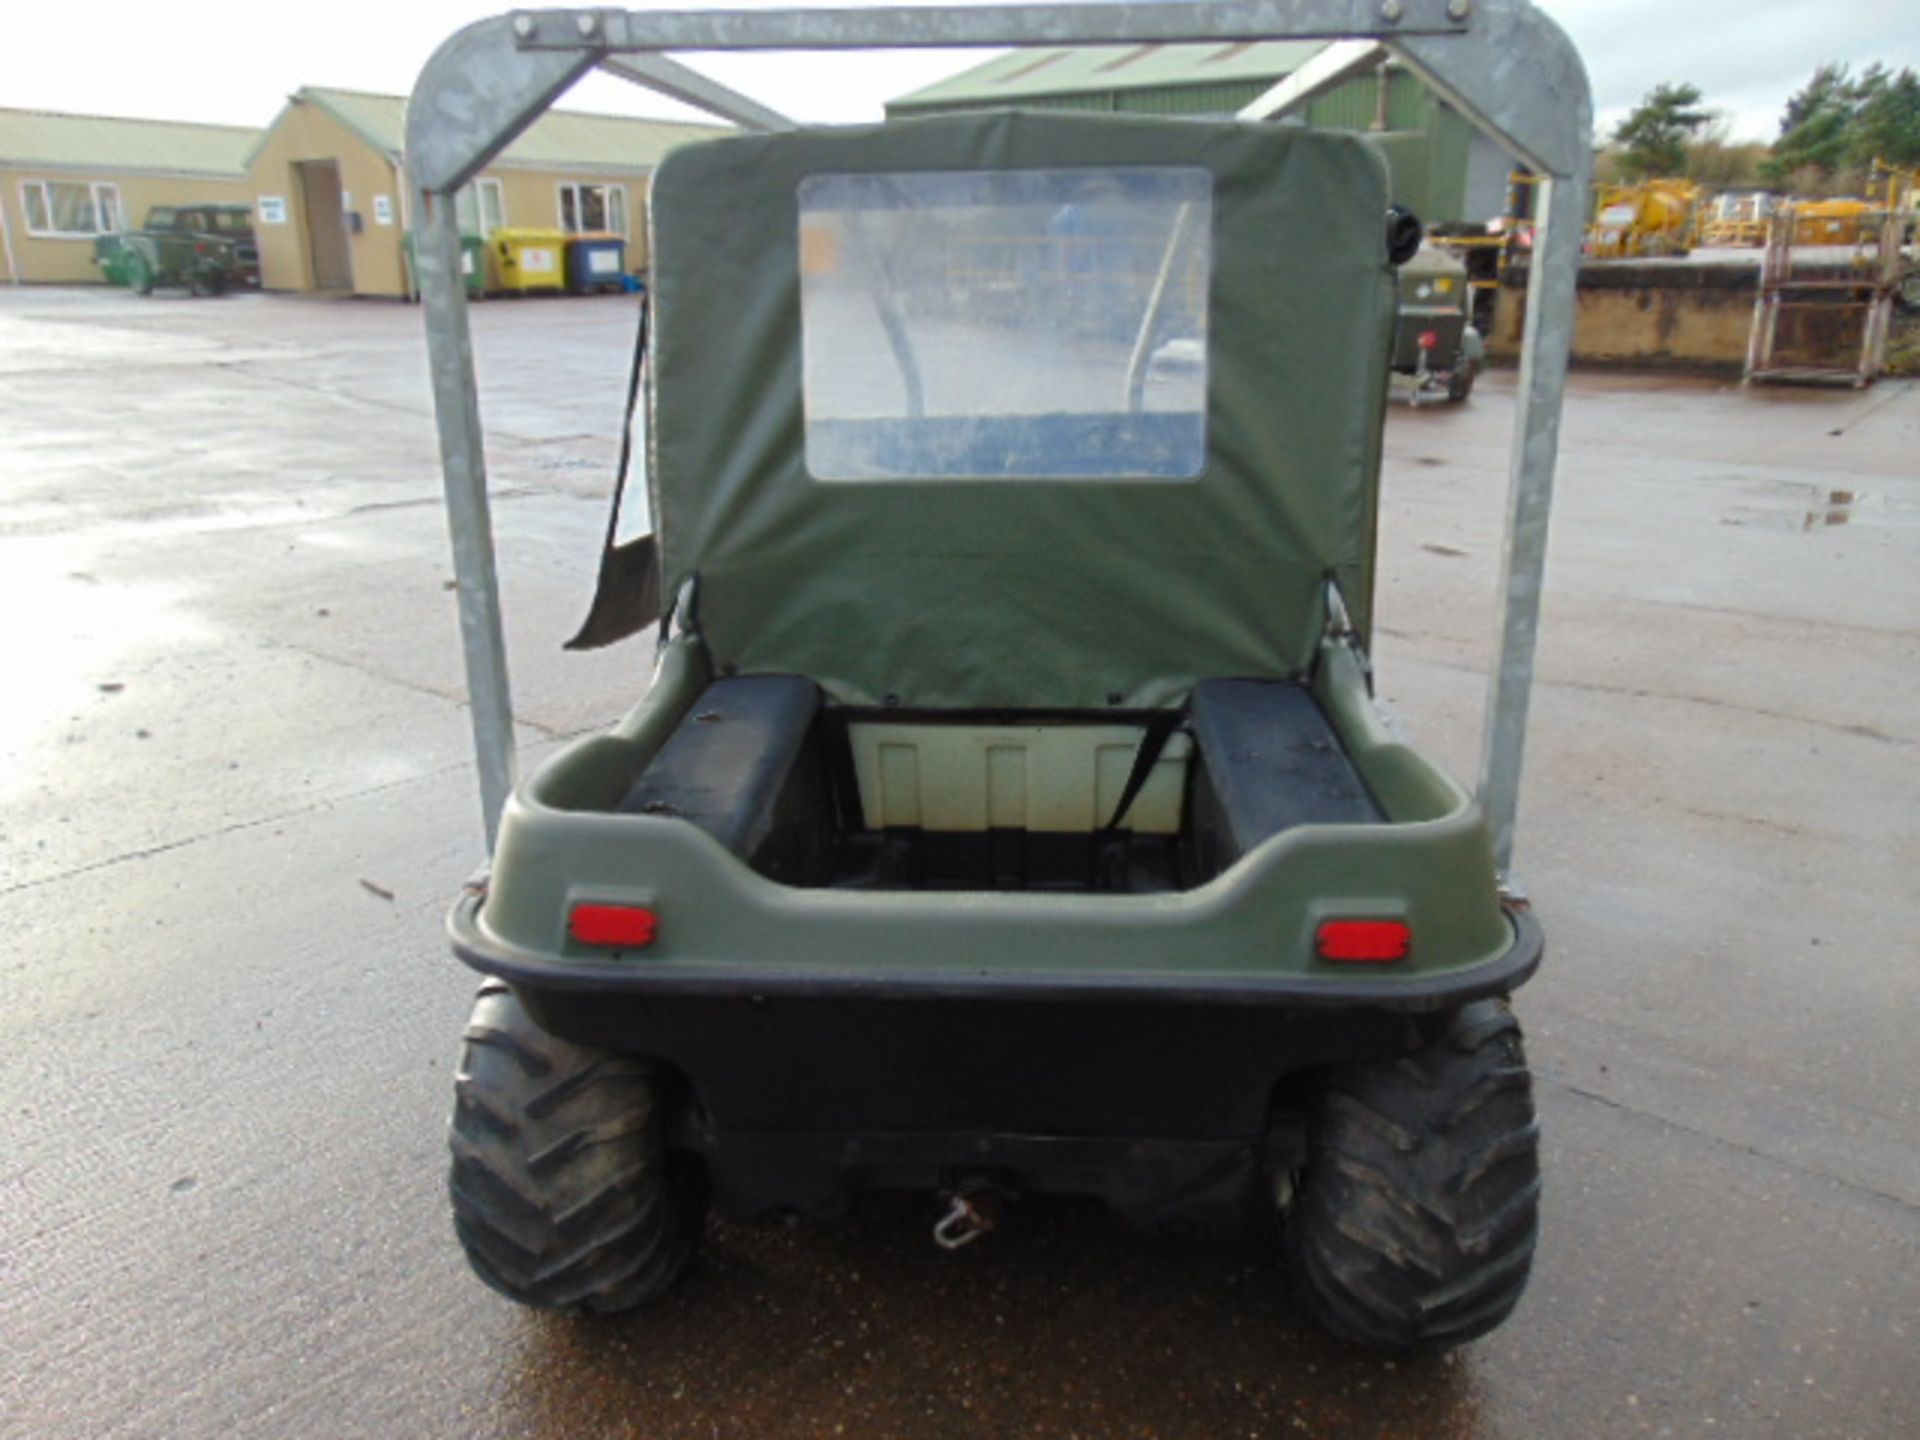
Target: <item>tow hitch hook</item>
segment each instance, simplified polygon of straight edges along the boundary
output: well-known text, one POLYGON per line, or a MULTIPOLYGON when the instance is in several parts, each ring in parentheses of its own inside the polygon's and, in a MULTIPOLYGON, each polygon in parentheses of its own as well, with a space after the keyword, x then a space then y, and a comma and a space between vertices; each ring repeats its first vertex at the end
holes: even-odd
POLYGON ((934 1224, 932 1233, 935 1243, 944 1250, 953 1251, 968 1245, 997 1227, 1002 1198, 998 1192, 986 1186, 971 1186, 956 1191, 947 1210, 934 1224))

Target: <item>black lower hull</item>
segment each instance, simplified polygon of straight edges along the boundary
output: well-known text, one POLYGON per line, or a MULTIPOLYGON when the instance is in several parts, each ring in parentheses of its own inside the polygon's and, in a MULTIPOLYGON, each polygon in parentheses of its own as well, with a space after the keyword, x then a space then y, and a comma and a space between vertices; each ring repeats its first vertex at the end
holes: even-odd
POLYGON ((1304 1072, 1347 1061, 1389 1058, 1418 1049, 1444 1030, 1449 1013, 1277 1008, 1237 1004, 749 996, 657 996, 521 991, 535 1021, 571 1040, 658 1060, 684 1081, 689 1102, 675 1141, 703 1155, 721 1211, 745 1219, 780 1212, 831 1220, 864 1188, 938 1188, 967 1180, 1026 1190, 1096 1195, 1142 1226, 1182 1224, 1218 1233, 1241 1231, 1261 1209, 1272 1176, 1304 1161, 1303 1139, 1286 1082, 1304 1072))
POLYGON ((1304 1161, 1300 1114, 1312 1073, 1339 1064, 1409 1055, 1441 1035, 1462 1003, 1517 987, 1541 960, 1542 932, 1525 912, 1514 913, 1515 947, 1500 961, 1406 994, 1380 981, 1357 981, 1347 994, 1267 989, 1251 981, 1165 974, 1085 988, 998 978, 856 981, 783 972, 661 975, 640 964, 584 970, 522 962, 481 947, 468 904, 454 916, 458 952, 477 968, 508 978, 536 1024, 575 1043, 655 1061, 672 1074, 685 1101, 672 1141, 703 1156, 721 1210, 742 1217, 784 1212, 831 1219, 863 1188, 939 1188, 973 1180, 1015 1189, 1097 1195, 1142 1224, 1188 1221, 1228 1231, 1267 1211, 1272 1179, 1304 1161))

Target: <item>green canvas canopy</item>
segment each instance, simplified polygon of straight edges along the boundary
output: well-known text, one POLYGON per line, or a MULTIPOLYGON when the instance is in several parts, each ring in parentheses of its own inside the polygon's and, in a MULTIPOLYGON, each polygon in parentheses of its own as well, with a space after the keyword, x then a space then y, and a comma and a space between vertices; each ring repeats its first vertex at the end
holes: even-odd
POLYGON ((999 112, 715 140, 675 150, 654 180, 649 475, 663 595, 694 577, 698 624, 718 669, 807 675, 844 703, 947 709, 1154 707, 1175 703, 1200 678, 1298 675, 1310 668, 1332 578, 1363 637, 1370 622, 1377 483, 1393 299, 1385 241, 1386 171, 1360 138, 1257 124, 999 112))

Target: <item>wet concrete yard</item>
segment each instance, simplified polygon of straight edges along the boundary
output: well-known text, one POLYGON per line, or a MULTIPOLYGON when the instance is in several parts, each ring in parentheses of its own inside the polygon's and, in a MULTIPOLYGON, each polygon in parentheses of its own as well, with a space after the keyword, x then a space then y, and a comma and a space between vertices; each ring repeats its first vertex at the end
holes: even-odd
MULTIPOLYGON (((478 857, 478 827, 418 312, 374 303, 0 291, 0 1208, 0 1435, 28 1437, 1140 1436, 1905 1437, 1920 1426, 1920 387, 1751 393, 1701 380, 1586 374, 1572 384, 1518 864, 1550 937, 1547 967, 1521 994, 1546 1134, 1545 1231, 1532 1289, 1508 1328, 1446 1359, 1391 1363, 1322 1339, 1295 1314, 1272 1256, 1127 1235, 1092 1207, 1028 1200, 1005 1233, 953 1256, 929 1243, 930 1201, 886 1197, 838 1231, 720 1228, 686 1289, 650 1315, 586 1326, 523 1314, 472 1281, 451 1237, 441 1185, 451 1066, 473 983, 441 942, 441 912, 478 857)), ((646 683, 644 649, 561 655, 589 593, 634 317, 627 301, 484 304, 474 314, 525 754, 613 718, 646 683)), ((1512 381, 1492 374, 1464 409, 1396 410, 1389 425, 1378 664, 1382 688, 1422 741, 1463 776, 1475 771, 1512 381)))

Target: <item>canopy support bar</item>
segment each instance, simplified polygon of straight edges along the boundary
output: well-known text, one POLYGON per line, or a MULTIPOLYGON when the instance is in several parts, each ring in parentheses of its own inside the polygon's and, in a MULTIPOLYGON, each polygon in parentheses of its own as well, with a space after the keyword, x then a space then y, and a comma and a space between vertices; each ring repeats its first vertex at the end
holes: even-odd
POLYGON ((1386 50, 1379 42, 1370 40, 1335 41, 1241 109, 1236 118, 1246 121, 1276 120, 1309 99, 1361 71, 1378 64, 1386 50))
MULTIPOLYGON (((1369 64, 1383 45, 1482 130, 1546 179, 1529 287, 1509 485, 1498 655, 1490 683, 1479 796, 1493 829, 1498 870, 1509 886, 1518 789, 1537 634, 1563 385, 1571 342, 1582 202, 1590 166, 1591 102, 1586 76, 1566 36, 1528 0, 1181 0, 1177 3, 1094 3, 798 10, 528 10, 475 22, 446 42, 425 67, 408 108, 407 165, 420 187, 421 277, 488 845, 513 782, 513 728, 471 352, 451 196, 580 76, 595 65, 752 129, 791 129, 788 119, 664 56, 667 51, 839 50, 1323 38, 1341 42, 1325 65, 1369 64)), ((1270 115, 1318 86, 1284 83, 1254 103, 1270 115)))
POLYGON ((712 114, 750 131, 775 132, 795 128, 795 121, 685 65, 661 55, 640 55, 607 56, 598 63, 603 71, 712 114))
POLYGON ((1484 720, 1479 797, 1493 831, 1496 869, 1503 886, 1518 896, 1512 865, 1520 781, 1533 678, 1564 381, 1567 370, 1585 203, 1585 184, 1549 179, 1540 184, 1538 219, 1525 310, 1526 345, 1522 353, 1510 465, 1497 643, 1484 720))
POLYGON ((463 652, 487 846, 490 854, 515 775, 514 725, 469 324, 462 280, 461 240, 452 195, 420 191, 414 208, 422 231, 416 257, 427 332, 429 364, 442 459, 463 652))

